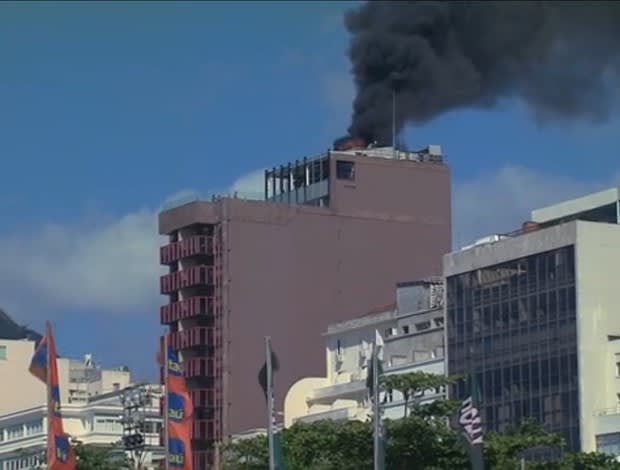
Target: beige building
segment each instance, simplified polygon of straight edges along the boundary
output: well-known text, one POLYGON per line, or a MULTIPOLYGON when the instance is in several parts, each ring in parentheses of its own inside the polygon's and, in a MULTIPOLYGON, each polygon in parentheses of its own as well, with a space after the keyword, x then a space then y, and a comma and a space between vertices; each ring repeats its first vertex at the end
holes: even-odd
MULTIPOLYGON (((45 386, 27 371, 35 348, 35 342, 27 340, 0 340, 0 374, 4 385, 0 399, 0 470, 15 470, 39 468, 46 448, 47 411, 45 386)), ((125 388, 131 385, 131 374, 126 368, 112 369, 103 369, 96 365, 89 354, 82 361, 58 358, 59 380, 64 429, 72 438, 85 444, 108 445, 120 443, 123 434, 121 394, 125 388)), ((162 428, 159 410, 160 385, 146 386, 149 393, 149 399, 144 411, 146 417, 145 430, 146 450, 142 458, 148 469, 164 452, 159 446, 159 432, 162 428)))
MULTIPOLYGON (((446 307, 447 361, 449 374, 472 374, 482 395, 481 410, 485 429, 501 432, 526 417, 534 417, 548 429, 563 434, 570 448, 620 454, 620 327, 618 277, 620 262, 620 192, 615 188, 531 212, 532 222, 525 224, 522 231, 486 240, 480 244, 446 255, 443 262, 447 288, 446 307)), ((457 385, 451 392, 451 398, 462 399, 469 391, 457 385)))
MULTIPOLYGON (((327 376, 303 378, 294 384, 286 395, 284 408, 285 428, 297 422, 311 422, 325 419, 340 420, 365 420, 369 417, 370 407, 366 385, 367 370, 373 343, 378 332, 382 337, 384 342, 383 353, 385 374, 401 374, 416 371, 444 374, 443 294, 443 283, 441 279, 430 280, 399 284, 397 291, 397 302, 393 305, 368 314, 362 317, 330 325, 324 335, 326 346, 326 364, 327 376)), ((399 392, 393 391, 381 395, 384 418, 397 419, 404 415, 404 402, 399 392)), ((415 399, 425 402, 444 395, 445 390, 432 390, 415 399)))

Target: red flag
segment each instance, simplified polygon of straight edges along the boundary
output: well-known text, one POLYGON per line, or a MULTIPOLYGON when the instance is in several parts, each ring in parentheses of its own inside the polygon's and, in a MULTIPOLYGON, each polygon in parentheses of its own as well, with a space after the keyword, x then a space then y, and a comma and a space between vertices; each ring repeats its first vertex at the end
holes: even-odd
POLYGON ((48 470, 75 470, 76 464, 76 457, 68 436, 64 431, 61 412, 58 370, 57 365, 57 355, 55 343, 51 328, 48 323, 46 335, 39 344, 33 356, 29 370, 35 376, 46 383, 47 387, 48 419, 48 470))
POLYGON ((169 346, 167 350, 166 377, 166 385, 168 440, 169 468, 177 470, 193 470, 193 460, 191 444, 193 405, 191 397, 187 389, 183 372, 177 352, 169 346))

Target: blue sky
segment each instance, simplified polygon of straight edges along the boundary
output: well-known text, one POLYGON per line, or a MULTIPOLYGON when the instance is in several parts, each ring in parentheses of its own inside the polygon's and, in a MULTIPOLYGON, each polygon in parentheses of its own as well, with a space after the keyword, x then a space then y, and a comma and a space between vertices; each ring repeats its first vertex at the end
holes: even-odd
MULTIPOLYGON (((19 320, 40 329, 46 317, 55 321, 60 351, 76 356, 91 351, 107 365, 126 363, 145 376, 153 376, 159 302, 155 213, 163 201, 180 192, 255 188, 260 168, 324 151, 347 128, 353 91, 346 52, 348 41, 341 15, 353 2, 254 2, 14 3, 0 3, 0 154, 3 162, 0 209, 0 304, 19 320)), ((620 116, 598 127, 577 123, 538 124, 518 100, 510 100, 491 110, 457 110, 421 127, 407 129, 406 139, 410 147, 441 143, 454 171, 455 242, 464 243, 475 237, 516 227, 532 208, 617 183, 619 171, 620 116)))

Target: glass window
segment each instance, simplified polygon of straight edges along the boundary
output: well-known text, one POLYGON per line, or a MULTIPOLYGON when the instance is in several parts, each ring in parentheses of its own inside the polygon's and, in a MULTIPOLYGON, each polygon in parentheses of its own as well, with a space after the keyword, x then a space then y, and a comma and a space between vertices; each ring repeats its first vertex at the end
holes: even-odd
POLYGON ((596 442, 597 452, 615 456, 620 456, 620 433, 609 433, 611 434, 596 435, 596 442))
POLYGON ((7 347, 4 345, 0 345, 0 360, 6 360, 7 358, 7 347))
POLYGON ((351 161, 339 160, 336 163, 336 175, 337 179, 344 180, 355 180, 355 163, 351 161))
MULTIPOLYGON (((467 273, 449 278, 447 282, 447 308, 449 320, 446 333, 449 350, 449 374, 465 375, 474 368, 485 379, 481 385, 482 399, 488 409, 484 414, 486 429, 501 430, 516 423, 522 416, 532 416, 541 423, 548 423, 550 430, 562 433, 568 443, 579 443, 578 412, 577 363, 573 356, 576 350, 575 297, 573 247, 567 247, 467 273), (554 400, 555 396, 571 397, 570 402, 554 400), (557 282, 561 275, 561 287, 557 282)), ((464 398, 465 390, 458 386, 451 398, 464 398)), ((620 358, 618 358, 618 373, 620 377, 620 358)))

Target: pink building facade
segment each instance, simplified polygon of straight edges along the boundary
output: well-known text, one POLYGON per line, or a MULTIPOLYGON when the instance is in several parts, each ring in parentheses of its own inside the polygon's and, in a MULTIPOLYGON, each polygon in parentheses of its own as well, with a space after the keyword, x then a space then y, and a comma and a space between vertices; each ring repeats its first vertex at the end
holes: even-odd
POLYGON ((171 270, 160 279, 161 293, 169 299, 161 309, 161 323, 169 326, 169 343, 181 350, 196 409, 193 442, 196 469, 211 467, 216 460, 213 444, 239 432, 266 426, 265 400, 256 378, 264 360, 264 336, 270 336, 281 366, 276 375, 276 409, 280 411, 288 388, 300 378, 324 373, 325 357, 321 334, 329 324, 347 319, 373 307, 393 303, 395 287, 399 281, 441 274, 442 255, 451 249, 451 215, 450 172, 438 147, 432 146, 421 152, 395 152, 391 149, 363 149, 337 152, 275 168, 265 172, 265 201, 221 198, 207 202, 195 201, 160 213, 159 232, 169 237, 169 243, 161 248, 161 262, 171 270))

